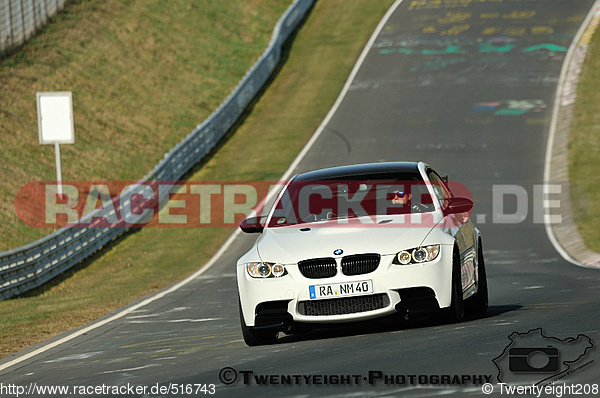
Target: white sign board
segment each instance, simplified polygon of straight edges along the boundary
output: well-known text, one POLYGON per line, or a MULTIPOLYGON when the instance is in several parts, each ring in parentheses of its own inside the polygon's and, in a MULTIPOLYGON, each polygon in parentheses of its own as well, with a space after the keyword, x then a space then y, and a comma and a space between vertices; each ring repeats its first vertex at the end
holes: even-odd
POLYGON ((37 99, 39 139, 40 144, 74 144, 75 140, 73 115, 72 96, 72 92, 37 92, 37 99))

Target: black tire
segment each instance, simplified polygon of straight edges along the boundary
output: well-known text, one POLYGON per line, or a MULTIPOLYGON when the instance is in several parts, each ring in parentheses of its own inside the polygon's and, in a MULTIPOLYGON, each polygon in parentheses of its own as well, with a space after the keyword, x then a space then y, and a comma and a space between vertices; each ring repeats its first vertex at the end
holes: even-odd
POLYGON ((463 321, 465 312, 465 305, 462 290, 462 281, 461 274, 460 257, 456 248, 455 247, 453 255, 452 284, 452 298, 450 307, 445 312, 445 320, 450 323, 457 323, 463 321))
POLYGON ((482 315, 488 310, 488 290, 486 270, 481 241, 479 241, 478 256, 478 272, 477 293, 467 300, 468 312, 475 315, 482 315))
POLYGON ((249 346, 255 346, 273 344, 277 341, 278 337, 278 331, 270 330, 257 330, 252 327, 246 325, 241 308, 241 302, 239 308, 240 321, 242 333, 245 343, 249 346))

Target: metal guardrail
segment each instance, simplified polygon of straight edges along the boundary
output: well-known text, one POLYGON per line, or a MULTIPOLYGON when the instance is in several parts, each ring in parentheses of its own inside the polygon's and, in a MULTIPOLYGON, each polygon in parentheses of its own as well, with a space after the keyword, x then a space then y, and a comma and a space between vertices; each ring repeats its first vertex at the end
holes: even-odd
MULTIPOLYGON (((232 92, 211 115, 165 155, 163 159, 140 182, 148 180, 177 181, 209 152, 220 140, 234 124, 269 78, 280 60, 282 46, 313 4, 314 0, 296 0, 286 11, 276 24, 271 41, 266 49, 257 61, 248 71, 232 92)), ((0 300, 10 298, 40 286, 95 253, 112 240, 126 232, 125 228, 93 228, 93 221, 90 228, 64 228, 35 242, 19 248, 0 253, 0 300)), ((114 210, 99 209, 85 217, 89 222, 94 217, 105 217, 113 214, 114 210)), ((138 193, 136 185, 121 195, 128 195, 138 193)), ((135 224, 136 214, 130 213, 129 223, 135 224)), ((124 201, 123 205, 128 206, 129 201, 124 201)), ((160 203, 165 198, 159 198, 160 203)))
POLYGON ((47 23, 50 18, 54 16, 63 9, 67 0, 0 0, 0 58, 22 45, 47 23))

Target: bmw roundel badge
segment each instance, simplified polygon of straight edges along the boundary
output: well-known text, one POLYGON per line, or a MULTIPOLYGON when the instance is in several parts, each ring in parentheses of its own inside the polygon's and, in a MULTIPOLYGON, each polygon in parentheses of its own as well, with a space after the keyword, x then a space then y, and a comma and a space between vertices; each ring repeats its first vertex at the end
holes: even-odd
POLYGON ((333 252, 334 255, 339 255, 343 254, 343 250, 341 249, 335 249, 333 252))

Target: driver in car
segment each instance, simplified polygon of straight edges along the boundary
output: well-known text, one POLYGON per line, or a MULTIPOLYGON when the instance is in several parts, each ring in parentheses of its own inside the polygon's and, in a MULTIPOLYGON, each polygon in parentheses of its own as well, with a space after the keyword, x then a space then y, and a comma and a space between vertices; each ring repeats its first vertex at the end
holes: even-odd
POLYGON ((412 195, 410 192, 406 192, 402 190, 394 190, 391 195, 392 197, 391 201, 393 205, 388 208, 388 214, 401 214, 416 213, 420 213, 428 211, 428 206, 421 203, 411 203, 412 195))
POLYGON ((391 198, 392 206, 388 207, 388 214, 406 214, 411 212, 411 208, 410 203, 412 196, 410 192, 406 192, 399 190, 395 190, 391 193, 392 199, 391 198))

